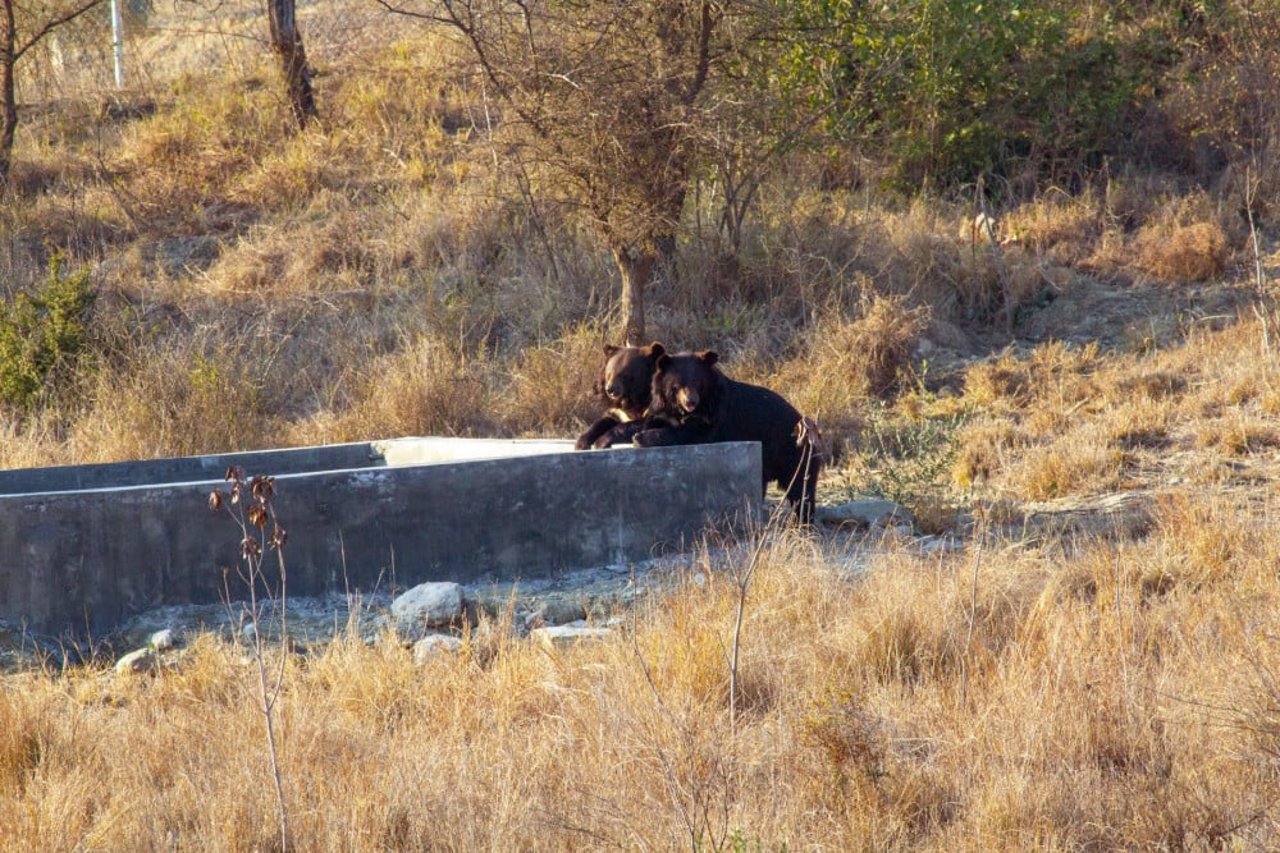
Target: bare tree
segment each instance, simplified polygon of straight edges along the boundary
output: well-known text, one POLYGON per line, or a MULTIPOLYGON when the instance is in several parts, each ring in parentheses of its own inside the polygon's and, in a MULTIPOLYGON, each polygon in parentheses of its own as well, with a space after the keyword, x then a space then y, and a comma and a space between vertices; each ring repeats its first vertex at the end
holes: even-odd
POLYGON ((416 8, 379 0, 389 10, 446 25, 459 35, 503 109, 503 132, 512 143, 511 156, 523 157, 531 171, 544 173, 543 192, 581 212, 611 252, 621 278, 621 327, 628 342, 646 341, 645 286, 670 268, 686 193, 698 163, 697 145, 713 107, 706 96, 709 82, 729 46, 724 36, 736 6, 728 0, 640 0, 624 3, 595 0, 567 3, 550 0, 403 0, 422 3, 416 8))
POLYGON ((294 0, 268 0, 267 5, 272 49, 280 58, 291 110, 300 128, 305 128, 308 120, 318 116, 311 83, 311 72, 308 66, 302 38, 297 26, 294 0))
POLYGON ((15 70, 19 60, 45 37, 59 27, 79 17, 100 4, 103 0, 73 0, 69 2, 50 1, 18 4, 16 0, 0 0, 0 103, 0 190, 7 186, 10 174, 13 144, 18 123, 15 70))

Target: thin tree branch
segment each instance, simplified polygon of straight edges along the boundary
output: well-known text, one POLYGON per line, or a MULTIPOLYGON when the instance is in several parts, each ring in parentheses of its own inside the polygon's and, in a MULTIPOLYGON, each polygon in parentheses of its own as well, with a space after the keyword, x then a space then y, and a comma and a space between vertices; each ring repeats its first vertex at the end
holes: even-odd
POLYGON ((49 20, 23 44, 14 51, 13 58, 14 63, 30 49, 53 30, 75 19, 101 4, 104 0, 88 0, 90 1, 75 9, 49 20))

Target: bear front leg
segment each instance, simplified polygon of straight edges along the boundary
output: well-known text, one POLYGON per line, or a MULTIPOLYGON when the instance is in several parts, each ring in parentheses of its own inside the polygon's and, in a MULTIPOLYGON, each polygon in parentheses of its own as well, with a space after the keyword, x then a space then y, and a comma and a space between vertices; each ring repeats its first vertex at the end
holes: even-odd
POLYGON ((639 447, 648 447, 669 446, 684 443, 678 440, 680 435, 676 429, 669 427, 646 428, 636 433, 633 439, 633 444, 639 447))
POLYGON ((579 437, 575 443, 575 450, 585 450, 593 447, 599 439, 613 429, 619 426, 620 422, 612 416, 604 416, 592 424, 590 428, 579 437))
POLYGON ((710 435, 710 431, 705 424, 671 424, 655 419, 635 435, 633 442, 636 446, 643 447, 669 446, 705 443, 710 435))
POLYGON ((591 446, 596 449, 606 449, 618 444, 624 444, 631 443, 634 437, 643 427, 643 423, 638 421, 631 421, 623 423, 619 423, 595 440, 591 446))

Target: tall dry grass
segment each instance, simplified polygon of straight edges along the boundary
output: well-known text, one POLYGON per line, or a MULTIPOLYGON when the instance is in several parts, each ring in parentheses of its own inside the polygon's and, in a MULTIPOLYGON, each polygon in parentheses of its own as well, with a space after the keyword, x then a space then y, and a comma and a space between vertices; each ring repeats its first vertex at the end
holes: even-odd
POLYGON ((1155 488, 1168 478, 1193 478, 1202 482, 1243 484, 1256 476, 1271 477, 1277 438, 1273 391, 1279 381, 1270 330, 1275 318, 1248 313, 1226 329, 1194 329, 1183 345, 1149 353, 1104 357, 1096 347, 1070 347, 1056 342, 1037 348, 1025 359, 1008 354, 969 367, 961 400, 978 414, 962 429, 953 477, 956 485, 980 494, 1025 500, 1096 495, 1119 489, 1155 488), (1257 476, 1240 468, 1257 467, 1257 476))
MULTIPOLYGON (((747 597, 736 730, 729 727, 727 648, 737 589, 717 561, 706 558, 677 590, 645 605, 607 641, 553 649, 494 630, 475 630, 457 656, 442 655, 415 669, 408 650, 344 635, 312 657, 290 661, 278 711, 293 846, 306 849, 678 848, 979 849, 1018 847, 1269 847, 1280 829, 1268 804, 1275 798, 1277 560, 1280 546, 1270 489, 1255 502, 1202 491, 1172 493, 1154 509, 1154 534, 1138 541, 979 537, 961 553, 928 556, 893 538, 866 549, 859 579, 844 574, 845 548, 789 535, 767 544, 747 597)), ((170 669, 129 678, 101 670, 9 676, 0 703, 0 841, 7 849, 185 847, 252 849, 275 844, 251 669, 240 650, 204 635, 170 669)))
MULTIPOLYGON (((733 376, 774 385, 820 421, 842 453, 833 480, 858 466, 869 419, 889 419, 906 438, 932 420, 955 419, 955 458, 942 508, 961 529, 960 508, 1008 529, 979 529, 962 551, 925 554, 896 533, 875 544, 789 534, 768 543, 747 598, 735 725, 730 724, 727 652, 738 600, 721 558, 706 557, 675 593, 640 604, 608 641, 552 650, 510 636, 501 620, 472 630, 462 651, 415 668, 407 650, 348 636, 288 665, 279 723, 294 847, 355 849, 705 848, 717 849, 1266 848, 1280 846, 1275 817, 1278 671, 1274 481, 1280 400, 1275 312, 1205 323, 1179 315, 1177 334, 1129 352, 1052 342, 1003 351, 1005 326, 1092 277, 1117 286, 1153 279, 1178 298, 1191 281, 1232 276, 1244 238, 1231 188, 1189 193, 1161 175, 1115 174, 1079 191, 1005 200, 988 237, 975 232, 972 199, 899 199, 821 179, 821 166, 799 154, 762 186, 740 257, 727 262, 696 227, 683 234, 680 286, 653 292, 652 333, 674 348, 717 347, 733 376), (1020 531, 1026 501, 1085 503, 1118 489, 1151 496, 1144 523, 1103 539, 1020 531), (969 359, 998 351, 947 376, 924 375, 922 341, 969 359)), ((0 212, 0 268, 6 293, 39 280, 52 248, 91 268, 100 294, 95 365, 56 409, 0 414, 0 466, 105 460, 422 433, 572 436, 597 413, 589 391, 615 297, 610 258, 567 212, 534 205, 499 161, 476 89, 453 68, 447 44, 406 38, 318 79, 324 121, 295 137, 263 63, 224 78, 191 73, 161 84, 123 114, 81 100, 24 116, 12 195, 0 212)), ((157 674, 127 679, 100 668, 6 674, 0 694, 0 847, 7 849, 272 848, 275 843, 252 671, 241 650, 207 635, 157 674)))

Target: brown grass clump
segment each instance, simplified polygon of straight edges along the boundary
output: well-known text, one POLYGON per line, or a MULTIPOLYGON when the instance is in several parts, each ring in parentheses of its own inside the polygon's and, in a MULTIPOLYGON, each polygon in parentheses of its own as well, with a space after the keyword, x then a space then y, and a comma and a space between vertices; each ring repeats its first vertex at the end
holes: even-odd
POLYGON ((1003 420, 980 418, 965 426, 961 432, 959 448, 952 466, 951 475, 953 484, 964 491, 989 479, 1009 464, 1010 457, 1026 440, 1012 424, 1003 420))
POLYGON ((1119 484, 1122 470, 1128 458, 1124 452, 1108 443, 1104 435, 1094 431, 1076 431, 1041 448, 1029 450, 1009 469, 1008 482, 1018 495, 1033 500, 1044 500, 1073 494, 1103 491, 1113 489, 1119 484))
POLYGON ((910 368, 915 345, 928 322, 928 310, 909 306, 903 298, 875 296, 863 302, 860 314, 852 319, 840 312, 823 316, 810 333, 807 350, 780 368, 768 382, 773 388, 786 389, 786 395, 799 410, 817 419, 832 447, 838 449, 850 440, 863 423, 865 407, 872 400, 891 396, 899 389, 910 368))
POLYGON ((1009 350, 994 359, 977 363, 965 371, 964 382, 965 396, 979 407, 1028 408, 1034 403, 1052 401, 1061 406, 1071 406, 1088 400, 1095 391, 1089 378, 1098 366, 1100 352, 1096 344, 1091 343, 1082 347, 1072 347, 1061 342, 1051 342, 1034 349, 1027 358, 1019 358, 1009 350))
POLYGON ((515 366, 508 386, 501 394, 498 410, 504 421, 519 433, 536 433, 544 435, 564 435, 581 429, 600 416, 602 404, 591 392, 603 363, 603 337, 597 329, 582 327, 551 344, 524 350, 515 366))
POLYGON ((1207 421, 1198 426, 1195 435, 1196 446, 1205 449, 1218 449, 1231 456, 1251 454, 1280 446, 1280 430, 1274 422, 1251 419, 1237 415, 1207 421))
POLYGON ((1161 280, 1169 282, 1194 281, 1206 281, 1222 274, 1226 267, 1230 256, 1230 249, 1227 237, 1220 226, 1213 222, 1202 222, 1176 228, 1169 232, 1159 229, 1145 231, 1136 239, 1137 263, 1139 268, 1161 280))
POLYGON ((492 362, 480 355, 467 355, 438 339, 426 335, 408 344, 405 348, 373 360, 347 379, 353 386, 351 406, 339 412, 322 412, 296 427, 295 438, 311 444, 359 440, 370 437, 445 435, 492 435, 501 432, 494 419, 492 362))
POLYGON ((211 354, 181 347, 152 354, 139 354, 123 373, 99 372, 89 393, 89 410, 75 421, 67 440, 70 450, 82 461, 110 461, 133 458, 147 459, 162 455, 178 456, 262 447, 270 443, 273 426, 262 392, 263 377, 251 359, 244 359, 231 348, 214 348, 211 354))
POLYGON ((1002 218, 1000 237, 1017 243, 1055 263, 1069 265, 1077 264, 1091 257, 1105 221, 1101 204, 1091 189, 1078 196, 1070 196, 1060 192, 1052 192, 1017 207, 1002 218))

